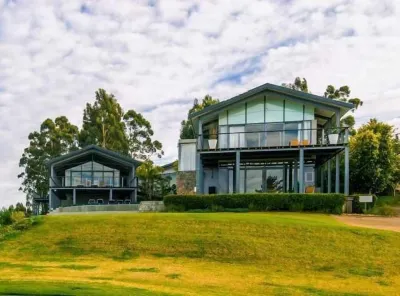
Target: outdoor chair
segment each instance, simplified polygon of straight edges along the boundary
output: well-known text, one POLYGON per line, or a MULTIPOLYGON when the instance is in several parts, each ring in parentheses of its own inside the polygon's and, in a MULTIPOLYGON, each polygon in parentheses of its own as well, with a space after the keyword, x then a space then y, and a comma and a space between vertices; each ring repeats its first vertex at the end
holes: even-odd
POLYGON ((124 204, 130 204, 131 202, 131 200, 130 199, 126 199, 124 202, 124 204))
POLYGON ((89 205, 95 205, 96 203, 95 199, 89 199, 88 204, 89 205))
POLYGON ((103 205, 104 204, 104 200, 102 199, 97 199, 97 204, 99 205, 103 205))
POLYGON ((297 139, 292 139, 289 144, 291 146, 299 146, 299 140, 297 139))
POLYGON ((305 193, 308 194, 315 193, 315 186, 307 186, 305 189, 305 193))
POLYGON ((118 199, 117 204, 123 204, 123 200, 119 200, 118 199))
POLYGON ((307 146, 310 145, 309 140, 303 140, 302 143, 303 146, 307 146))

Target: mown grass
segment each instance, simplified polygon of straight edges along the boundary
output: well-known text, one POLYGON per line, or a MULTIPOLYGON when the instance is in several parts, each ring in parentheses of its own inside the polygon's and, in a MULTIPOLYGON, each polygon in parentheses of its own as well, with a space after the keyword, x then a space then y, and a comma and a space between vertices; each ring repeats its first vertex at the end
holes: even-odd
MULTIPOLYGON (((114 287, 122 290, 135 288, 144 290, 144 293, 161 293, 187 295, 368 295, 395 295, 400 288, 400 233, 349 227, 327 215, 286 213, 161 213, 135 215, 127 214, 49 216, 39 225, 20 235, 0 242, 0 255, 3 262, 0 266, 0 278, 16 281, 28 280, 34 283, 49 282, 72 285, 97 288, 101 282, 105 284, 103 294, 114 287), (39 268, 39 273, 29 272, 28 268, 39 268)), ((91 295, 76 289, 74 295, 91 295)), ((10 287, 0 281, 0 287, 10 287)))

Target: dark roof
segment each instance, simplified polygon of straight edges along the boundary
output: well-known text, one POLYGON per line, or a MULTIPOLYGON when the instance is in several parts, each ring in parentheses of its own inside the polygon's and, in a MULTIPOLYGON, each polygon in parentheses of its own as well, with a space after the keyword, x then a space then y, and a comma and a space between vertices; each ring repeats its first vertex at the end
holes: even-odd
POLYGON ((173 161, 173 162, 162 165, 161 167, 166 169, 167 168, 173 167, 174 163, 178 161, 179 160, 177 160, 173 161))
POLYGON ((83 148, 54 158, 48 161, 46 164, 48 166, 61 161, 66 160, 72 157, 74 157, 92 150, 95 152, 99 152, 109 156, 114 157, 121 160, 122 161, 138 165, 142 164, 141 163, 141 162, 130 157, 104 148, 102 148, 96 145, 90 145, 83 148))
POLYGON ((314 103, 318 103, 350 110, 350 109, 354 108, 354 104, 328 98, 307 93, 300 91, 295 90, 285 87, 267 83, 252 89, 246 92, 221 102, 214 105, 209 106, 197 112, 191 114, 188 118, 192 119, 214 111, 220 110, 228 106, 250 97, 264 91, 268 90, 277 93, 283 94, 297 98, 314 103))

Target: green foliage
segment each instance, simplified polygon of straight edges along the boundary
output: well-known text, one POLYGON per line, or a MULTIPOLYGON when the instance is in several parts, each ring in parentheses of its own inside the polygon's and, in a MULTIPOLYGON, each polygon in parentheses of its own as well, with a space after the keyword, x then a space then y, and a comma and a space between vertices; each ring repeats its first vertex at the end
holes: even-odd
POLYGON ((294 81, 294 83, 283 83, 282 86, 295 90, 296 90, 308 93, 310 92, 308 88, 308 84, 306 79, 304 78, 296 77, 294 81))
POLYGON ((12 215, 13 211, 4 208, 0 210, 0 227, 3 226, 11 225, 13 222, 12 215))
POLYGON ((136 173, 140 180, 140 184, 141 192, 145 195, 148 200, 152 200, 156 197, 162 196, 163 192, 165 189, 165 178, 162 176, 163 168, 155 165, 151 160, 146 160, 136 169, 136 173))
MULTIPOLYGON (((206 95, 200 103, 196 99, 194 103, 192 108, 190 109, 188 113, 188 117, 193 113, 200 111, 209 106, 219 103, 219 100, 217 99, 212 98, 210 95, 206 95)), ((195 138, 195 132, 191 123, 189 119, 185 120, 184 119, 181 123, 180 135, 180 139, 191 139, 195 138)))
POLYGON ((18 165, 24 170, 18 177, 22 179, 22 185, 20 189, 26 194, 28 206, 31 202, 33 197, 37 196, 42 198, 48 195, 49 188, 48 169, 46 166, 46 162, 51 159, 60 155, 71 151, 77 149, 78 129, 76 126, 71 124, 65 116, 59 116, 55 120, 47 119, 41 124, 39 131, 35 131, 29 134, 29 146, 25 148, 18 165))
POLYGON ((350 164, 350 176, 353 191, 360 192, 382 193, 387 187, 397 183, 398 159, 395 149, 395 140, 392 126, 383 122, 379 122, 375 119, 371 119, 369 122, 358 129, 357 134, 350 139, 350 149, 351 153, 350 164))
POLYGON ((376 215, 393 217, 398 215, 396 209, 389 205, 386 204, 381 206, 376 206, 369 211, 368 213, 376 215))
POLYGON ((228 208, 232 209, 239 208, 247 208, 253 211, 303 211, 324 212, 341 214, 345 199, 343 194, 299 194, 285 193, 281 194, 265 193, 263 194, 228 194, 206 195, 172 195, 164 197, 164 202, 167 209, 174 208, 184 209, 185 211, 198 209, 203 210, 208 209, 212 211, 228 208))
MULTIPOLYGON (((356 195, 352 195, 353 199, 352 206, 353 213, 364 213, 365 209, 365 204, 359 202, 359 196, 366 195, 370 195, 368 194, 354 194, 356 195)), ((377 202, 378 199, 376 195, 372 195, 373 197, 373 202, 371 203, 367 203, 367 210, 373 208, 377 202)))

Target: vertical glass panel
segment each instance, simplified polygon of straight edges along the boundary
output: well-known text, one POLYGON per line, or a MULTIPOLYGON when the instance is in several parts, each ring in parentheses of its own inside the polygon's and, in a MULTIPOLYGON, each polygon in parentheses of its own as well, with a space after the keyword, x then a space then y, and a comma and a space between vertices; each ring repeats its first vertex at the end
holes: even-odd
POLYGON ((250 125, 246 125, 245 130, 246 132, 245 136, 246 140, 246 147, 261 147, 266 146, 265 141, 264 124, 252 124, 250 125))
POLYGON ((229 129, 229 147, 232 148, 236 148, 245 147, 245 127, 243 126, 231 126, 229 129))
POLYGON ((82 184, 81 175, 82 173, 81 172, 77 172, 73 171, 72 174, 72 186, 80 186, 84 185, 82 184))
POLYGON ((267 133, 266 134, 266 138, 267 146, 282 146, 283 140, 283 130, 284 124, 282 123, 270 123, 266 124, 266 129, 267 133))
POLYGON ((229 110, 228 113, 228 123, 229 125, 234 124, 244 124, 245 122, 245 106, 243 105, 240 106, 229 110))
POLYGON ((83 184, 85 187, 89 187, 92 186, 92 172, 90 171, 83 171, 82 174, 82 180, 83 184))
POLYGON ((247 193, 251 193, 262 192, 263 191, 262 173, 262 169, 249 169, 251 170, 247 170, 246 183, 246 191, 247 193))
POLYGON ((265 109, 266 115, 266 122, 283 122, 283 100, 281 99, 267 98, 266 103, 266 111, 265 109))
POLYGON ((283 189, 283 169, 267 169, 266 176, 266 186, 267 192, 281 192, 283 189))
POLYGON ((90 162, 92 161, 88 162, 82 165, 82 170, 85 171, 91 171, 92 169, 92 162, 90 162))
POLYGON ((219 168, 218 173, 218 193, 229 193, 229 186, 228 173, 228 169, 224 168, 219 168))
POLYGON ((285 103, 285 121, 302 121, 303 119, 303 104, 297 103, 298 102, 293 102, 289 100, 286 100, 285 103))
POLYGON ((219 128, 218 147, 221 148, 228 148, 228 127, 226 126, 220 126, 219 128))
POLYGON ((71 181, 70 175, 68 175, 70 174, 66 175, 65 180, 65 184, 64 182, 63 186, 68 187, 72 186, 71 181))
POLYGON ((304 121, 305 120, 314 120, 314 107, 310 105, 305 105, 304 121))
POLYGON ((104 183, 105 185, 103 178, 103 172, 93 172, 93 185, 96 186, 100 187, 104 187, 104 183))
POLYGON ((293 143, 292 141, 300 141, 300 135, 299 135, 301 128, 300 129, 301 124, 299 123, 286 123, 285 126, 285 136, 284 145, 287 146, 291 145, 291 141, 293 143))
POLYGON ((110 187, 114 186, 114 176, 113 172, 104 172, 104 182, 105 186, 109 186, 110 187))
POLYGON ((304 121, 303 124, 303 141, 305 145, 309 145, 311 142, 311 121, 304 121))
POLYGON ((93 170, 98 171, 102 171, 103 169, 103 165, 96 162, 93 162, 93 170))
POLYGON ((262 98, 258 98, 258 99, 251 101, 247 103, 247 123, 263 123, 264 121, 264 111, 265 113, 264 106, 264 99, 262 98))
POLYGON ((226 125, 228 124, 227 119, 228 119, 227 116, 227 112, 223 112, 219 114, 219 125, 226 125))

